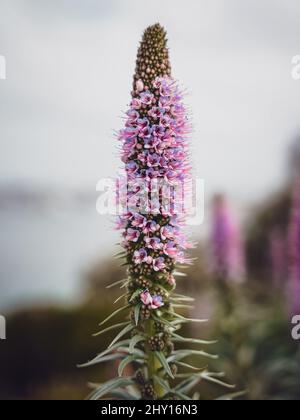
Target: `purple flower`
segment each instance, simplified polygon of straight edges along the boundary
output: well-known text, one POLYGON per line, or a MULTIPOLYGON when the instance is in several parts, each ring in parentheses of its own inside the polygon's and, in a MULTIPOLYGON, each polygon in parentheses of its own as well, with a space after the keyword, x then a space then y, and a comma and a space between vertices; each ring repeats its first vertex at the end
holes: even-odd
POLYGON ((142 228, 145 224, 147 219, 142 215, 137 213, 138 214, 134 214, 132 219, 131 221, 131 225, 134 227, 142 228))
POLYGON ((151 221, 151 220, 146 222, 143 229, 143 233, 147 235, 150 233, 154 233, 156 232, 158 227, 155 221, 151 221))
POLYGON ((148 261, 148 256, 147 251, 143 248, 140 249, 135 251, 133 257, 135 264, 141 264, 148 261))
POLYGON ((227 279, 238 281, 243 281, 244 277, 244 253, 238 225, 229 208, 225 199, 221 196, 217 196, 214 201, 213 206, 213 224, 212 228, 211 241, 213 265, 213 270, 217 276, 227 279))
POLYGON ((137 242, 140 236, 140 232, 137 230, 130 228, 127 229, 126 240, 132 242, 137 242))
POLYGON ((146 118, 141 118, 143 119, 138 119, 137 121, 137 125, 140 131, 141 130, 142 130, 148 127, 149 125, 149 120, 146 118))
POLYGON ((145 91, 147 92, 142 92, 140 95, 140 99, 142 104, 147 105, 151 105, 154 98, 154 95, 149 91, 145 91))
POLYGON ((150 137, 148 138, 144 138, 144 147, 147 149, 155 149, 158 143, 159 143, 159 139, 155 137, 150 137))
POLYGON ((174 239, 176 231, 174 227, 169 225, 165 225, 167 226, 163 226, 160 231, 161 235, 161 237, 163 240, 170 239, 174 239))
POLYGON ((146 237, 145 240, 146 246, 151 249, 155 250, 159 250, 162 249, 162 244, 159 238, 157 237, 146 237))
POLYGON ((169 241, 164 245, 163 249, 164 253, 168 256, 174 259, 176 259, 179 251, 175 242, 173 241, 169 241))
POLYGON ((156 167, 160 165, 161 161, 161 157, 159 155, 155 154, 149 154, 147 158, 147 162, 149 167, 156 167))
POLYGON ((154 119, 158 119, 162 117, 164 114, 164 109, 162 109, 164 108, 155 107, 151 108, 148 112, 148 115, 154 119))
POLYGON ((288 237, 289 260, 290 264, 289 271, 288 298, 288 303, 289 309, 292 315, 300 314, 300 177, 298 174, 298 178, 295 183, 293 197, 289 228, 288 237))
POLYGON ((164 305, 162 297, 158 295, 156 295, 152 297, 152 303, 150 305, 151 309, 157 309, 163 306, 164 305))
POLYGON ((137 163, 133 161, 131 161, 126 164, 126 170, 128 174, 133 174, 137 172, 139 168, 137 163))
POLYGON ((153 259, 153 267, 154 271, 159 271, 163 270, 166 266, 165 263, 165 259, 162 257, 158 257, 160 258, 153 259))
POLYGON ((141 100, 136 98, 134 98, 131 103, 132 108, 136 110, 140 109, 142 104, 141 100))

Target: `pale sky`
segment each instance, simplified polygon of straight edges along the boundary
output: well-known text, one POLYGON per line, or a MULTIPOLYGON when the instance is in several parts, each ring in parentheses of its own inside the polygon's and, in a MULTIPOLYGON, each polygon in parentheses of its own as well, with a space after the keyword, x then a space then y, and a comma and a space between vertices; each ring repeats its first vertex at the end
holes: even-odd
POLYGON ((149 1, 129 0, 0 0, 0 54, 7 58, 7 80, 0 80, 0 183, 16 182, 77 187, 94 190, 98 178, 115 175, 119 164, 113 131, 121 127, 122 121, 120 117, 128 104, 137 46, 144 28, 158 21, 165 26, 168 32, 173 74, 190 93, 186 100, 192 110, 195 129, 191 146, 195 173, 205 180, 207 193, 223 190, 235 199, 243 201, 257 200, 276 189, 282 182, 285 171, 287 147, 300 130, 300 82, 291 78, 291 58, 300 53, 300 0, 153 0, 149 1))

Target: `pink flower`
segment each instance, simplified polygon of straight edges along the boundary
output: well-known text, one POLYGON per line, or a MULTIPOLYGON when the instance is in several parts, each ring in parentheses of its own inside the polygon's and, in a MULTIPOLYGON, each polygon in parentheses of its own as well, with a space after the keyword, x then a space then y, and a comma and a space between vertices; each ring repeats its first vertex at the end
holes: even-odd
POLYGON ((149 291, 145 291, 140 294, 140 298, 143 304, 149 306, 147 305, 152 305, 153 301, 151 294, 150 295, 149 291))
POLYGON ((155 167, 159 166, 161 161, 161 157, 159 155, 155 154, 149 154, 147 160, 148 166, 151 167, 155 167))
POLYGON ((135 214, 134 214, 132 219, 131 224, 133 227, 137 227, 142 228, 145 224, 147 219, 142 215, 138 213, 137 213, 135 214))
POLYGON ((149 105, 151 105, 154 98, 154 95, 149 91, 145 91, 147 92, 142 92, 140 95, 140 99, 142 104, 149 105))
POLYGON ((168 239, 173 240, 175 236, 176 231, 175 228, 169 225, 165 225, 167 226, 163 226, 160 231, 161 234, 161 238, 164 240, 168 239))
POLYGON ((145 240, 145 242, 148 248, 155 250, 158 250, 162 249, 162 244, 159 238, 157 237, 146 237, 145 240))
POLYGON ((154 271, 159 271, 163 270, 166 266, 164 261, 166 260, 162 257, 158 257, 160 258, 153 259, 153 267, 154 271))
POLYGON ((137 121, 139 117, 139 113, 135 110, 133 109, 131 109, 127 111, 128 121, 127 119, 126 125, 130 126, 131 125, 137 121))
POLYGON ((150 304, 151 309, 157 309, 163 306, 164 304, 161 296, 157 295, 156 295, 152 297, 152 301, 151 306, 150 304))
POLYGON ((164 245, 163 252, 171 258, 177 259, 176 258, 178 254, 178 249, 176 243, 173 241, 169 241, 164 245))
POLYGON ((157 225, 155 221, 147 221, 143 229, 143 233, 147 235, 150 233, 152 233, 156 232, 157 228, 157 225))
POLYGON ((126 164, 126 170, 128 174, 133 174, 138 171, 139 168, 137 163, 133 161, 131 161, 126 164))
POLYGON ((135 251, 133 257, 133 261, 134 259, 135 264, 141 264, 148 261, 148 256, 147 251, 143 248, 140 249, 135 251))
POLYGON ((164 113, 164 110, 162 108, 156 107, 151 108, 148 112, 148 115, 154 119, 158 119, 162 117, 164 113))
POLYGON ((137 110, 141 108, 141 104, 142 104, 141 100, 139 99, 134 98, 131 102, 131 105, 133 109, 137 110))
POLYGON ((137 230, 130 228, 127 229, 126 240, 132 242, 137 242, 140 236, 140 232, 137 230))

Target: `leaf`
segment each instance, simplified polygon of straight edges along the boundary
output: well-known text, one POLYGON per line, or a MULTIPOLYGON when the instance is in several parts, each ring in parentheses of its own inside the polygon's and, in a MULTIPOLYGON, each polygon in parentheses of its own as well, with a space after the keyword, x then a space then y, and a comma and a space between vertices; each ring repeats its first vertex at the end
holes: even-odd
POLYGON ((196 344, 207 345, 215 344, 218 342, 216 341, 210 341, 198 339, 190 338, 186 338, 174 333, 172 333, 173 338, 174 337, 173 341, 176 342, 187 342, 196 344))
POLYGON ((177 318, 183 322, 187 322, 204 323, 209 321, 206 319, 199 319, 187 318, 174 312, 168 312, 168 314, 176 318, 177 318))
POLYGON ((167 358, 167 361, 168 363, 177 361, 189 356, 193 355, 197 355, 214 359, 218 359, 218 357, 217 355, 213 355, 200 350, 180 350, 173 352, 173 354, 167 358))
POLYGON ((193 309, 194 307, 195 306, 185 304, 173 304, 173 308, 178 308, 193 309))
POLYGON ((133 353, 135 347, 138 342, 146 340, 145 339, 145 337, 141 335, 136 335, 133 337, 132 338, 130 342, 129 351, 131 353, 133 353))
POLYGON ((223 377, 226 375, 223 373, 211 373, 206 371, 198 374, 202 377, 201 378, 213 383, 217 384, 230 389, 234 389, 235 387, 235 385, 231 385, 224 382, 218 379, 219 378, 223 377))
POLYGON ((128 400, 138 400, 140 399, 136 396, 132 394, 128 391, 116 389, 117 390, 111 391, 110 392, 110 396, 114 397, 115 399, 128 400))
POLYGON ((126 366, 130 363, 134 361, 137 361, 136 356, 137 355, 130 355, 126 357, 120 362, 118 369, 118 375, 121 376, 126 366))
POLYGON ((131 302, 143 292, 143 289, 137 289, 132 295, 129 301, 131 302))
POLYGON ((122 326, 130 324, 130 322, 126 321, 127 322, 123 322, 121 323, 115 324, 102 330, 101 331, 94 334, 92 335, 95 337, 100 335, 106 332, 117 328, 122 326))
POLYGON ((176 276, 182 277, 186 277, 188 275, 186 273, 178 271, 174 271, 173 275, 176 276))
POLYGON ((156 352, 158 351, 154 352, 154 353, 161 364, 165 370, 168 375, 173 379, 174 379, 174 376, 172 372, 165 356, 162 352, 156 352))
POLYGON ((108 347, 109 348, 111 348, 114 344, 118 342, 118 340, 124 336, 126 334, 131 331, 134 327, 130 324, 126 326, 125 326, 117 335, 108 347))
POLYGON ((124 387, 129 385, 133 385, 134 381, 132 377, 120 378, 119 377, 111 380, 101 385, 94 391, 90 394, 89 399, 92 400, 97 400, 106 395, 111 391, 112 391, 120 387, 124 387))
POLYGON ((109 354, 98 358, 84 364, 78 366, 81 367, 88 367, 96 364, 114 360, 117 360, 124 357, 124 354, 122 353, 112 353, 114 354, 109 354))
MULTIPOLYGON (((140 357, 141 358, 147 359, 147 357, 144 352, 145 351, 143 351, 139 349, 136 348, 134 349, 132 354, 136 354, 135 355, 140 357)), ((130 354, 129 349, 130 348, 126 347, 120 346, 122 347, 117 347, 117 351, 121 351, 125 353, 130 354)))
POLYGON ((227 401, 232 400, 238 398, 247 394, 247 391, 242 391, 238 392, 229 394, 226 394, 216 399, 217 400, 221 401, 224 400, 229 400, 227 401))
POLYGON ((140 304, 139 304, 135 306, 134 311, 135 324, 138 325, 139 321, 139 317, 141 306, 140 304))
POLYGON ((126 305, 116 310, 105 319, 99 324, 100 326, 104 324, 108 321, 113 317, 124 310, 128 308, 129 308, 130 305, 126 305))
POLYGON ((126 283, 127 283, 127 279, 121 279, 123 280, 119 280, 110 284, 105 287, 108 289, 109 289, 117 285, 125 282, 126 283))
POLYGON ((80 365, 77 366, 80 367, 86 367, 94 365, 101 362, 102 357, 110 353, 119 347, 121 349, 116 351, 121 351, 122 347, 120 347, 122 343, 122 345, 126 345, 130 343, 130 340, 128 339, 115 344, 115 345, 108 349, 106 349, 95 357, 95 358, 90 361, 80 365))
POLYGON ((202 378, 198 377, 190 376, 189 378, 183 381, 176 386, 174 390, 177 392, 183 393, 187 393, 202 380, 200 379, 202 378))
POLYGON ((121 300, 121 299, 126 297, 127 295, 127 293, 124 293, 124 294, 118 297, 114 302, 114 304, 115 304, 121 300))
POLYGON ((178 362, 175 363, 180 366, 181 366, 194 370, 203 370, 206 368, 199 368, 194 366, 187 363, 178 361, 178 362))

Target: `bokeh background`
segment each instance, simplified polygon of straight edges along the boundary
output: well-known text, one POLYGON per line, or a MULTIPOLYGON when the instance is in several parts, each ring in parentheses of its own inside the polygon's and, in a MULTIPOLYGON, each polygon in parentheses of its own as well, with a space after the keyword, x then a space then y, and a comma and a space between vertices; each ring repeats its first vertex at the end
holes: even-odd
MULTIPOLYGON (((193 315, 210 318, 209 324, 190 333, 220 339, 213 350, 221 355, 213 367, 227 371, 227 379, 248 392, 243 399, 300 399, 300 344, 292 340, 289 283, 288 235, 293 205, 292 193, 300 164, 300 81, 292 79, 292 57, 300 54, 300 5, 298 0, 198 0, 172 0, 144 2, 134 0, 0 0, 0 54, 6 57, 7 79, 0 81, 0 312, 7 317, 7 341, 0 341, 0 398, 45 399, 82 398, 89 392, 86 383, 104 380, 112 374, 111 366, 83 370, 75 367, 105 347, 110 337, 91 338, 99 322, 111 309, 118 292, 105 289, 107 284, 125 275, 112 255, 117 252, 118 233, 113 230, 112 218, 96 213, 96 184, 100 178, 114 177, 120 165, 113 131, 122 127, 122 112, 128 104, 137 46, 144 28, 158 21, 167 28, 173 73, 187 89, 187 102, 191 108, 194 130, 191 146, 195 176, 205 180, 205 222, 193 228, 191 234, 200 243, 193 253, 197 260, 178 286, 197 297, 193 315), (226 204, 226 214, 236 235, 228 237, 239 250, 239 275, 217 270, 214 243, 216 224, 216 194, 222 194, 226 204), (240 241, 236 245, 237 230, 240 241)), ((215 389, 207 387, 201 392, 208 398, 215 396, 215 389)))

